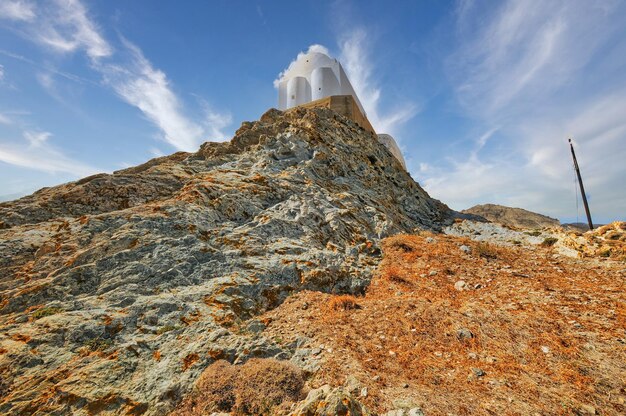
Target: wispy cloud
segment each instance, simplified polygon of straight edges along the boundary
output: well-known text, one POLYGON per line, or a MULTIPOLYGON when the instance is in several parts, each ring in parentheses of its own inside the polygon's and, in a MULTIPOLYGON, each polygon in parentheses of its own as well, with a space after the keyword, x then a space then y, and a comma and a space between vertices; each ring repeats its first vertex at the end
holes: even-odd
POLYGON ((406 102, 394 108, 382 109, 380 104, 381 94, 381 87, 373 80, 373 66, 370 53, 373 47, 366 31, 360 27, 340 35, 339 42, 340 53, 339 58, 347 74, 349 79, 365 110, 369 120, 377 132, 393 134, 405 123, 416 115, 419 107, 413 102, 406 102))
MULTIPOLYGON (((90 16, 84 5, 78 0, 55 0, 46 3, 37 3, 37 8, 31 6, 32 16, 24 23, 25 31, 31 39, 59 53, 69 53, 82 52, 89 58, 90 67, 102 77, 104 85, 110 87, 125 102, 139 109, 147 119, 161 131, 161 138, 178 150, 195 151, 204 140, 224 140, 226 136, 225 129, 232 121, 229 113, 216 111, 203 102, 197 116, 191 117, 185 112, 182 101, 173 90, 171 82, 165 73, 152 65, 138 46, 123 38, 117 52, 90 16)), ((55 73, 74 81, 85 82, 82 78, 46 67, 46 72, 39 74, 38 80, 43 88, 57 100, 64 102, 49 73, 55 73)), ((0 52, 41 67, 30 59, 5 51, 0 52)))
POLYGON ((49 140, 52 134, 48 132, 34 131, 23 131, 24 140, 12 140, 9 142, 0 142, 0 161, 9 164, 50 173, 68 173, 77 177, 87 176, 98 172, 99 170, 89 165, 69 157, 50 143, 49 140))
POLYGON ((586 2, 521 0, 503 2, 491 12, 468 7, 466 2, 460 2, 457 22, 459 46, 448 58, 447 66, 460 101, 471 114, 482 117, 499 118, 524 111, 572 81, 579 70, 587 64, 600 44, 610 37, 613 31, 611 25, 607 25, 607 11, 601 4, 609 5, 613 2, 586 2))
POLYGON ((20 21, 28 21, 32 20, 35 16, 35 8, 34 4, 28 1, 22 0, 3 0, 0 4, 0 18, 5 19, 20 21))
MULTIPOLYGON (((147 118, 157 126, 163 133, 163 139, 179 150, 195 151, 207 132, 200 124, 192 121, 183 114, 180 101, 171 89, 169 80, 163 72, 154 68, 144 56, 139 48, 124 39, 123 44, 130 53, 130 61, 124 65, 112 64, 97 65, 97 70, 103 74, 105 80, 123 100, 141 110, 147 118)), ((223 120, 216 116, 212 121, 217 122, 210 125, 213 130, 209 132, 216 136, 211 139, 223 139, 223 134, 221 130, 224 126, 223 120)))
POLYGON ((47 141, 53 134, 49 132, 42 132, 26 131, 22 134, 29 144, 29 148, 39 148, 45 145, 47 141))
POLYGON ((88 57, 94 60, 109 56, 113 53, 113 49, 100 33, 98 26, 87 16, 87 10, 79 0, 55 0, 50 8, 45 9, 46 14, 38 19, 38 26, 35 33, 39 42, 61 52, 73 52, 79 50, 84 50, 88 57))
POLYGON ((471 2, 460 2, 456 15, 455 28, 459 37, 458 49, 451 52, 445 63, 462 116, 471 120, 486 133, 475 137, 472 151, 461 146, 462 152, 451 151, 447 157, 416 173, 430 193, 460 210, 476 203, 492 202, 524 207, 559 217, 572 217, 575 207, 571 162, 565 137, 573 134, 579 146, 581 166, 592 201, 592 210, 605 219, 622 216, 626 206, 626 192, 622 191, 617 179, 626 177, 626 166, 622 161, 626 156, 626 101, 625 78, 620 70, 624 60, 610 60, 611 56, 626 56, 626 44, 614 41, 624 33, 618 9, 625 10, 621 3, 609 1, 584 2, 556 1, 547 2, 524 0, 503 2, 495 9, 486 10, 471 2))

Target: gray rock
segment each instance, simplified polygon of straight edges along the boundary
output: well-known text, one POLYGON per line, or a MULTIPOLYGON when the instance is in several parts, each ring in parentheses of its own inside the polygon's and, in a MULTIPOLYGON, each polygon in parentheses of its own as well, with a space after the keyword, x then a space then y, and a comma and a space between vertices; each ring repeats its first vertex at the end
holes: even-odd
POLYGON ((474 335, 468 328, 461 328, 456 331, 457 340, 458 339, 461 341, 463 341, 471 339, 475 336, 474 335))
POLYGON ((465 245, 461 245, 460 248, 460 250, 467 254, 471 253, 471 248, 469 246, 465 245))
POLYGON ((454 285, 454 287, 457 291, 461 291, 465 290, 466 286, 466 282, 462 280, 458 280, 454 285))
POLYGON ((356 394, 361 388, 361 384, 359 380, 354 376, 353 375, 348 375, 344 384, 345 389, 351 394, 356 394))
POLYGON ((289 414, 291 416, 299 416, 303 415, 312 416, 334 416, 338 415, 367 416, 371 414, 365 406, 356 399, 345 389, 340 387, 334 388, 328 385, 324 385, 318 389, 311 390, 306 399, 296 405, 296 409, 289 414))
POLYGON ((259 333, 265 330, 266 326, 265 324, 258 320, 251 320, 247 325, 247 330, 253 333, 259 333))
POLYGON ((322 360, 318 356, 318 354, 314 354, 313 350, 306 348, 296 349, 290 360, 292 363, 302 369, 305 373, 310 374, 314 374, 320 369, 322 360))
POLYGON ((424 415, 423 411, 419 408, 415 407, 416 408, 404 409, 398 409, 390 411, 384 414, 383 416, 424 416, 424 415))

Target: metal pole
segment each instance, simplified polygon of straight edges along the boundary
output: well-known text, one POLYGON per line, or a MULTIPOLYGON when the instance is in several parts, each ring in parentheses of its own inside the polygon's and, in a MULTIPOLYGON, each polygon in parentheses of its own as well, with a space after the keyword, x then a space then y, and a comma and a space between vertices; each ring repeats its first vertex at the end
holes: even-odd
POLYGON ((587 200, 579 167, 577 161, 571 138, 568 139, 570 146, 573 159, 574 163, 574 166, 577 176, 580 187, 581 193, 586 214, 588 222, 589 228, 590 230, 594 229, 591 216, 587 200))

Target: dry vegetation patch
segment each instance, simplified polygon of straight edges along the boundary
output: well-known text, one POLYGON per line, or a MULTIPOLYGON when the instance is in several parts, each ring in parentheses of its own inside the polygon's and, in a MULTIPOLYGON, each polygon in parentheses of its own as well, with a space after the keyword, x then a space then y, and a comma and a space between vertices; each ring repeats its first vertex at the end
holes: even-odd
POLYGON ((331 297, 328 303, 328 307, 332 310, 338 311, 339 310, 350 310, 355 309, 359 307, 356 297, 349 295, 338 295, 331 297))
POLYGON ((212 364, 202 373, 195 386, 193 391, 181 404, 173 415, 186 416, 210 414, 214 412, 231 412, 237 415, 269 415, 279 406, 284 407, 302 398, 304 382, 303 375, 299 369, 290 363, 273 359, 251 359, 241 366, 234 366, 224 360, 219 360, 212 364))
POLYGON ((266 334, 284 337, 286 343, 304 334, 325 347, 323 367, 310 382, 312 386, 342 384, 348 375, 355 375, 369 390, 363 401, 374 411, 381 412, 395 408, 394 402, 403 401, 419 406, 429 415, 510 414, 584 414, 593 410, 601 414, 618 415, 626 413, 626 308, 626 271, 620 262, 572 259, 557 256, 550 247, 510 248, 484 245, 462 238, 426 234, 417 236, 396 236, 383 241, 384 257, 365 297, 358 299, 359 309, 327 311, 333 296, 314 292, 299 293, 265 316, 271 320, 266 334), (461 249, 462 244, 471 247, 469 254, 461 249))

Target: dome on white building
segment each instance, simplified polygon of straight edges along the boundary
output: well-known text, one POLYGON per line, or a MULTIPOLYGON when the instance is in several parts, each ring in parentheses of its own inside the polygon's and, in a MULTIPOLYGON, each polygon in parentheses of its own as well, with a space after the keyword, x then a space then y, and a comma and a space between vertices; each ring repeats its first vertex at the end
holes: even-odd
MULTIPOLYGON (((351 96, 365 119, 367 119, 366 113, 344 70, 338 61, 321 52, 312 51, 300 54, 297 58, 282 75, 278 83, 278 109, 284 110, 302 105, 328 97, 337 96, 351 96)), ((402 165, 406 171, 406 165, 401 151, 393 137, 388 134, 378 134, 378 139, 402 165)), ((365 120, 366 124, 373 130, 369 121, 365 120)))

